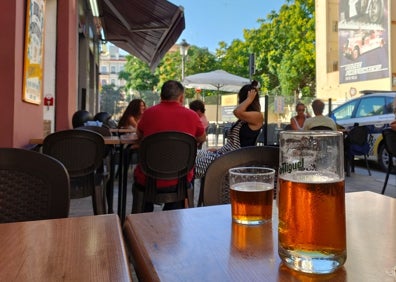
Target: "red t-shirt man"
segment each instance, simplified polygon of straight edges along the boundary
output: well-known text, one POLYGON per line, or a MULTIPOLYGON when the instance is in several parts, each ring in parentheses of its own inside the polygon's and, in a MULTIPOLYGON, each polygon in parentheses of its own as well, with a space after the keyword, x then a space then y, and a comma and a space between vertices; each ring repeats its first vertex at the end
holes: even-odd
MULTIPOLYGON (((206 138, 205 130, 199 117, 195 112, 183 106, 184 96, 184 88, 182 84, 174 80, 170 80, 165 82, 161 90, 161 100, 160 104, 151 107, 145 110, 137 126, 137 134, 139 139, 152 134, 165 131, 177 131, 186 133, 196 137, 198 143, 204 142, 206 138)), ((134 174, 135 181, 141 185, 145 185, 146 182, 146 178, 139 165, 137 165, 134 174)), ((177 184, 177 180, 168 180, 166 181, 158 181, 157 184, 158 188, 173 186, 177 184)), ((187 177, 188 181, 191 181, 193 177, 193 170, 191 170, 187 177)))

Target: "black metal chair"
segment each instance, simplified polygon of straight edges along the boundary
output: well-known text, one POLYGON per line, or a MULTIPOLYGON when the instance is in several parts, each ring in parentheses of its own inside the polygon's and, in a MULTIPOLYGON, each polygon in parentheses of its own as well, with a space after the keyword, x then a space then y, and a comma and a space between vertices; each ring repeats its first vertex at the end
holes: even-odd
POLYGON ((35 152, 23 149, 11 148, 0 148, 0 223, 36 220, 59 218, 68 217, 70 201, 70 184, 68 172, 62 163, 52 157, 35 152))
POLYGON ((363 155, 365 160, 366 167, 370 176, 371 174, 370 168, 368 162, 368 154, 370 150, 370 146, 368 142, 369 130, 367 126, 354 126, 347 134, 346 139, 344 143, 345 147, 346 156, 346 166, 346 172, 349 176, 350 172, 354 172, 354 157, 357 156, 363 155))
POLYGON ((383 130, 382 134, 385 146, 385 148, 388 153, 388 166, 387 173, 385 179, 384 185, 382 189, 381 194, 384 194, 386 189, 390 173, 391 173, 394 167, 393 161, 393 157, 395 157, 396 155, 396 132, 390 128, 383 130))
POLYGON ((237 150, 226 153, 218 158, 210 164, 206 172, 204 179, 200 180, 205 182, 201 188, 203 193, 202 197, 204 206, 224 204, 230 203, 228 171, 231 168, 239 166, 264 166, 273 168, 277 171, 279 164, 279 148, 274 146, 252 146, 250 147, 244 147, 237 150))
POLYGON ((103 137, 99 134, 95 132, 87 130, 66 130, 53 133, 47 136, 43 142, 43 153, 51 156, 57 159, 63 163, 67 169, 70 177, 71 185, 71 199, 92 196, 94 214, 102 214, 106 212, 106 206, 103 185, 103 180, 100 175, 95 173, 98 168, 102 165, 105 152, 105 146, 103 137))
POLYGON ((146 176, 146 185, 142 186, 137 183, 133 183, 133 200, 132 213, 137 213, 144 212, 146 203, 160 204, 169 203, 173 203, 188 200, 188 206, 193 208, 194 189, 187 179, 187 175, 194 167, 197 149, 197 143, 196 138, 186 133, 171 131, 166 131, 150 135, 144 138, 141 143, 139 149, 139 164, 143 172, 146 176), (178 179, 178 183, 171 192, 161 192, 161 188, 157 188, 157 180, 171 180, 178 179))
MULTIPOLYGON (((114 172, 115 165, 115 161, 119 153, 119 150, 113 145, 105 145, 105 152, 103 162, 99 167, 96 172, 101 179, 106 183, 106 195, 107 201, 108 213, 113 213, 114 187, 114 180, 115 170, 114 172)), ((89 130, 98 133, 104 137, 108 137, 112 136, 112 134, 109 127, 101 126, 103 127, 97 126, 83 126, 75 128, 78 130, 89 130)), ((103 115, 106 118, 106 112, 100 112, 95 117, 103 115)))

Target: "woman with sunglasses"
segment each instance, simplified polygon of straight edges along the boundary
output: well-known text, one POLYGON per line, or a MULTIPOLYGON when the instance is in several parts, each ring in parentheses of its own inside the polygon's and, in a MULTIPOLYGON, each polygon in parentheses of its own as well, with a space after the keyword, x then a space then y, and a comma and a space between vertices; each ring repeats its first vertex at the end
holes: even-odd
POLYGON ((238 104, 233 113, 238 120, 232 125, 229 131, 227 141, 225 145, 219 149, 198 150, 196 160, 195 173, 196 173, 195 177, 199 178, 203 177, 210 163, 224 153, 238 149, 242 147, 251 146, 255 145, 256 140, 261 128, 262 128, 264 119, 259 102, 259 97, 257 88, 258 82, 253 80, 253 82, 242 87, 238 94, 238 104))
POLYGON ((291 129, 294 130, 303 130, 303 126, 306 119, 310 117, 308 113, 306 113, 306 107, 304 103, 298 102, 295 109, 296 109, 297 115, 292 117, 290 121, 291 129))

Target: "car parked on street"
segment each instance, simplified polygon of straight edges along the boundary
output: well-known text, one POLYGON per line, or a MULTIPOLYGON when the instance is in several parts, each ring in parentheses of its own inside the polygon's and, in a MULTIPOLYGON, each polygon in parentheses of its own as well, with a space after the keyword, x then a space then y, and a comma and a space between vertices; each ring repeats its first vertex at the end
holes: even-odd
POLYGON ((389 160, 389 156, 384 146, 382 138, 382 130, 388 127, 391 122, 395 119, 394 106, 394 101, 396 97, 396 92, 386 91, 362 91, 362 96, 348 101, 331 111, 330 117, 334 119, 338 125, 348 129, 357 124, 361 126, 367 126, 370 132, 368 141, 370 146, 369 158, 378 162, 379 165, 382 170, 386 171, 389 160))

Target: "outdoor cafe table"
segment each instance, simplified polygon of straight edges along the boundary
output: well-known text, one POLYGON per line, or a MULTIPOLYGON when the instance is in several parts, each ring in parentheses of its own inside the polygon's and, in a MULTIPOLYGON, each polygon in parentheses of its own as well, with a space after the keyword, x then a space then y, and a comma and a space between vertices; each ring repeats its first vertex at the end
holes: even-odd
POLYGON ((129 269, 119 220, 116 215, 102 215, 100 216, 92 216, 10 223, 0 224, 0 281, 131 281, 129 269))
POLYGON ((231 222, 230 205, 225 205, 128 215, 124 224, 125 241, 130 247, 136 273, 144 281, 396 281, 396 199, 371 192, 346 193, 347 225, 347 260, 344 266, 334 273, 327 275, 310 275, 292 271, 282 264, 277 251, 277 219, 275 203, 273 222, 259 226, 247 228, 231 222), (233 233, 239 229, 239 239, 233 233), (246 236, 247 242, 242 239, 246 236))

